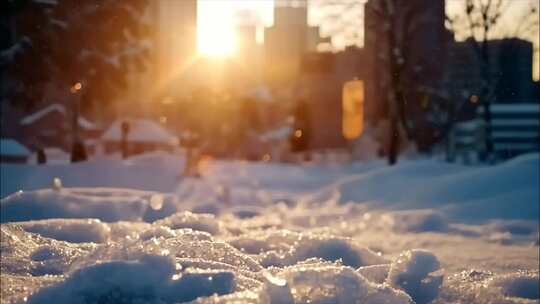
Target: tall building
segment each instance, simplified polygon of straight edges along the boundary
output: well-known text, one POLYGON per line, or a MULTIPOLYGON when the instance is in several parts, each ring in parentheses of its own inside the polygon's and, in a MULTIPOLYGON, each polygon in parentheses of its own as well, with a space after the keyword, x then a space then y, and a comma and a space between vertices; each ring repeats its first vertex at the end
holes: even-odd
MULTIPOLYGON (((535 102, 540 101, 539 93, 532 78, 533 58, 533 44, 529 41, 513 38, 511 39, 488 40, 487 45, 489 62, 488 67, 488 82, 493 91, 491 92, 492 102, 505 103, 535 102)), ((460 42, 453 42, 449 47, 447 67, 444 83, 444 87, 457 102, 467 102, 472 95, 481 96, 483 79, 482 72, 482 64, 471 40, 460 42)), ((475 116, 476 104, 467 103, 462 108, 457 119, 468 119, 475 116)))
POLYGON ((256 38, 257 34, 257 25, 240 25, 236 27, 236 51, 233 59, 234 61, 235 70, 231 71, 233 77, 237 77, 236 83, 242 88, 238 89, 244 90, 249 87, 253 87, 262 82, 263 54, 264 50, 262 45, 258 43, 256 38))
POLYGON ((148 58, 146 59, 144 71, 131 70, 128 76, 128 86, 122 95, 114 103, 110 103, 111 107, 112 118, 126 116, 158 116, 158 102, 165 101, 172 96, 181 96, 183 87, 180 76, 186 73, 187 67, 196 53, 197 0, 151 0, 148 5, 144 20, 149 26, 151 32, 148 43, 150 50, 148 58))
POLYGON ((307 15, 308 11, 307 0, 295 2, 295 7, 285 2, 281 5, 276 5, 274 9, 274 22, 273 26, 265 29, 264 39, 265 53, 265 75, 268 82, 273 86, 293 83, 298 79, 302 58, 305 53, 316 51, 317 45, 320 41, 319 31, 318 27, 309 27, 307 21, 307 15))
POLYGON ((188 66, 196 54, 197 40, 197 0, 157 0, 152 2, 154 13, 155 39, 155 52, 157 68, 157 78, 162 88, 173 93, 179 89, 180 85, 174 82, 188 66))

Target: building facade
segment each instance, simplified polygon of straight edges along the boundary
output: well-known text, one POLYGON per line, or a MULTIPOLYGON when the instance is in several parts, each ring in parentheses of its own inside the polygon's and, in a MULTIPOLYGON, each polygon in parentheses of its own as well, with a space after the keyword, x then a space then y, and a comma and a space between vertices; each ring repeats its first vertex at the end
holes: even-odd
POLYGON ((265 55, 265 77, 267 82, 273 87, 280 87, 296 83, 300 74, 302 58, 305 53, 316 51, 320 39, 318 27, 313 27, 309 26, 307 20, 308 11, 307 0, 297 2, 295 7, 286 2, 275 6, 274 11, 274 22, 273 26, 265 29, 264 37, 265 55))
MULTIPOLYGON (((492 102, 508 103, 529 101, 534 99, 539 100, 532 77, 533 57, 533 44, 528 41, 515 38, 511 39, 489 40, 487 44, 489 62, 488 67, 488 82, 492 90, 491 94, 493 98, 492 102)), ((478 55, 471 40, 452 43, 449 50, 448 65, 445 86, 457 96, 467 99, 473 95, 481 96, 482 80, 481 60, 478 55)))

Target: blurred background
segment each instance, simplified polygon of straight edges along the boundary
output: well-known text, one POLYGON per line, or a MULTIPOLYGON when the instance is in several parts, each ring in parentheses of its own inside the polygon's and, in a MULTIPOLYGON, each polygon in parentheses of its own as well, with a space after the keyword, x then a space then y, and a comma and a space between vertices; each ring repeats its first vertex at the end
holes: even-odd
POLYGON ((103 155, 120 154, 125 157, 151 151, 180 151, 217 158, 275 161, 314 161, 330 158, 339 160, 385 158, 393 165, 399 155, 436 154, 453 161, 461 155, 468 162, 470 152, 477 161, 506 158, 538 148, 540 87, 539 78, 539 3, 534 0, 309 0, 284 1, 276 0, 146 0, 116 1, 12 0, 1 3, 0 35, 2 162, 26 162, 35 157, 38 162, 62 157, 76 161, 103 155), (502 122, 503 128, 495 122, 510 118, 513 122, 502 122))

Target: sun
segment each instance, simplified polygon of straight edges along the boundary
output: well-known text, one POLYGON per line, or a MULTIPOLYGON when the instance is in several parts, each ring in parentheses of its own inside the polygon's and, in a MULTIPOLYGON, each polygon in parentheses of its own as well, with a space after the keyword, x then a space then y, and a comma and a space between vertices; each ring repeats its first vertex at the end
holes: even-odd
POLYGON ((199 54, 204 56, 221 57, 227 57, 233 54, 236 48, 235 33, 234 9, 235 7, 234 2, 224 1, 210 1, 198 1, 197 48, 199 54))
POLYGON ((236 46, 235 32, 229 24, 210 24, 201 26, 198 28, 197 39, 197 48, 200 55, 213 57, 229 57, 234 53, 236 46))

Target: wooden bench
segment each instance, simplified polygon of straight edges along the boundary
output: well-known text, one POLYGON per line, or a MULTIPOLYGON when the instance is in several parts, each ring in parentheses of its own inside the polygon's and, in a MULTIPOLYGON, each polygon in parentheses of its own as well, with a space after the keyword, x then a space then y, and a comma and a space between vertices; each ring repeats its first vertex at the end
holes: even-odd
POLYGON ((465 122, 456 123, 449 134, 448 143, 448 150, 447 157, 449 161, 454 161, 457 157, 462 156, 464 162, 470 162, 470 153, 476 153, 479 158, 487 158, 492 161, 502 160, 510 158, 520 154, 537 151, 540 151, 540 104, 492 104, 489 109, 491 117, 489 127, 484 120, 484 107, 479 107, 477 111, 478 117, 477 119, 465 122), (487 144, 491 145, 491 155, 486 155, 487 148, 487 144))

